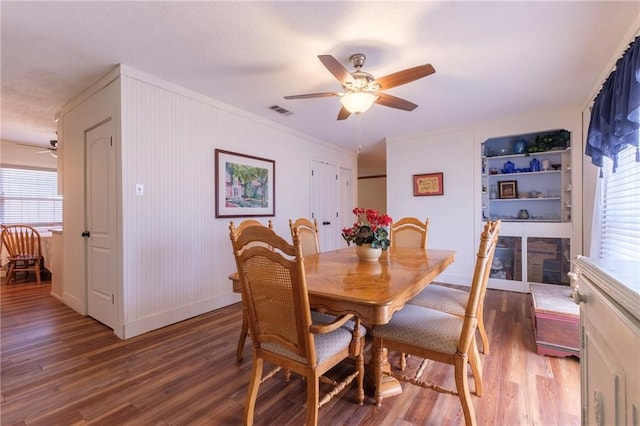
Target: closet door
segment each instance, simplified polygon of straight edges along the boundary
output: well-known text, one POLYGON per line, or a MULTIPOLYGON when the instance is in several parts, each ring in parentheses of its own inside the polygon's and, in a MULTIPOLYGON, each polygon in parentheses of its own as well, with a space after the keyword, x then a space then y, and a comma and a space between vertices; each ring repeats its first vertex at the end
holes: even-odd
POLYGON ((339 247, 340 229, 340 224, 338 202, 338 170, 337 166, 320 160, 311 160, 311 185, 310 189, 311 207, 311 217, 318 220, 320 247, 322 252, 333 250, 339 247))
POLYGON ((87 260, 88 315, 110 327, 115 329, 117 322, 117 310, 115 289, 116 277, 116 197, 115 152, 112 142, 113 134, 113 122, 110 120, 86 132, 86 158, 85 162, 86 174, 86 226, 83 236, 86 240, 87 260))

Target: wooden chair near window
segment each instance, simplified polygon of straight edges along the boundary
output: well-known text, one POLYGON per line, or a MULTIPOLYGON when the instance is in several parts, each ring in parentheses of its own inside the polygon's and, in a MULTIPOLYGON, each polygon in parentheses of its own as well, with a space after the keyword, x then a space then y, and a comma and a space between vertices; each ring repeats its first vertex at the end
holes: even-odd
MULTIPOLYGON (((478 351, 475 342, 475 332, 478 321, 477 316, 481 299, 485 292, 500 226, 500 221, 489 221, 485 225, 480 238, 480 246, 477 254, 471 287, 464 317, 449 314, 444 312, 415 305, 407 305, 401 310, 395 313, 388 324, 378 326, 373 329, 373 357, 383 352, 384 348, 415 355, 424 359, 413 378, 393 371, 387 373, 399 380, 439 392, 459 396, 466 425, 476 425, 475 411, 470 393, 467 371, 467 363, 471 366, 475 383, 476 395, 481 396, 483 392, 481 380, 482 374, 478 351), (456 390, 447 389, 439 385, 423 381, 420 377, 427 359, 454 366, 456 390)), ((376 397, 376 404, 381 405, 382 397, 376 397)), ((376 377, 376 381, 380 384, 382 377, 376 377)))
POLYGON ((12 278, 16 280, 16 273, 33 271, 35 273, 37 284, 41 284, 41 277, 40 273, 44 266, 44 258, 42 255, 41 240, 40 235, 36 229, 30 226, 24 225, 2 225, 2 244, 6 247, 8 255, 9 267, 7 275, 7 284, 11 283, 12 278))
POLYGON ((309 304, 300 236, 294 231, 293 246, 266 226, 250 226, 240 233, 231 222, 230 237, 236 262, 245 310, 248 317, 253 345, 253 367, 245 407, 244 425, 253 424, 255 406, 260 383, 282 369, 296 372, 306 379, 307 389, 307 425, 317 425, 319 407, 330 401, 332 397, 357 378, 357 402, 362 404, 364 399, 363 383, 364 369, 363 351, 364 347, 364 329, 357 318, 350 314, 337 317, 321 314, 326 318, 330 318, 331 322, 313 323, 309 304), (323 378, 324 374, 349 356, 355 356, 355 371, 339 383, 323 378), (319 400, 320 382, 335 385, 334 389, 319 400), (276 366, 276 370, 262 377, 264 360, 276 366))
MULTIPOLYGON (((243 352, 249 327, 245 312, 243 310, 243 314, 241 330, 237 347, 236 356, 237 361, 242 361, 243 357, 243 352)), ((265 225, 260 221, 253 219, 248 219, 243 221, 237 226, 236 231, 240 235, 247 227, 256 226, 264 227, 265 225)), ((238 273, 236 272, 229 275, 229 278, 232 282, 233 292, 237 293, 241 293, 241 291, 238 273)), ((273 229, 273 225, 271 220, 269 220, 267 226, 269 229, 273 229)), ((255 243, 258 245, 261 243, 255 243)))
POLYGON ((292 238, 294 234, 294 230, 296 229, 301 241, 303 256, 308 256, 318 254, 320 253, 320 248, 318 234, 318 226, 316 218, 313 222, 306 218, 299 218, 294 221, 290 219, 289 222, 292 238))

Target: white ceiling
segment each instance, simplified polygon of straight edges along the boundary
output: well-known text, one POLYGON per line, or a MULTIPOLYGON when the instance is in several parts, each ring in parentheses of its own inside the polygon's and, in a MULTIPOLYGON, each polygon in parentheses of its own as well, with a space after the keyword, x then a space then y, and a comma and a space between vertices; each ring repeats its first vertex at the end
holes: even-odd
POLYGON ((56 136, 54 118, 59 109, 119 63, 124 64, 315 137, 354 150, 361 144, 361 157, 372 164, 384 157, 384 137, 424 132, 553 107, 583 106, 602 77, 603 68, 636 24, 640 9, 640 1, 526 2, 339 2, 1 2, 2 140, 45 145, 56 136), (336 121, 340 101, 334 97, 285 101, 282 96, 340 90, 340 85, 317 58, 319 54, 332 54, 350 70, 349 56, 357 51, 368 55, 363 69, 377 77, 429 62, 437 69, 434 75, 388 90, 389 94, 410 100, 420 106, 411 113, 376 105, 361 116, 336 121), (295 114, 283 117, 265 108, 276 103, 295 114))

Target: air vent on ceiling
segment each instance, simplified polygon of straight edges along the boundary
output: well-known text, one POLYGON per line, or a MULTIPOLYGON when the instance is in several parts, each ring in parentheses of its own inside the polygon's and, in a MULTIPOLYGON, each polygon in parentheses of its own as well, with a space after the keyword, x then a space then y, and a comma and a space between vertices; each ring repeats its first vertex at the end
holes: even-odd
POLYGON ((266 107, 280 114, 286 116, 294 114, 290 111, 278 105, 274 105, 276 104, 266 107))

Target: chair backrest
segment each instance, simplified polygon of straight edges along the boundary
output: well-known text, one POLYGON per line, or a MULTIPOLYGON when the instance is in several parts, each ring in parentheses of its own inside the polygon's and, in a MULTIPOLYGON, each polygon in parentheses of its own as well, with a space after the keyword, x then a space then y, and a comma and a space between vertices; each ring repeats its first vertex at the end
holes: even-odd
POLYGON ((478 310, 481 305, 486 292, 486 288, 490 271, 490 267, 495 253, 501 221, 487 221, 481 234, 480 239, 480 245, 478 251, 468 300, 465 312, 464 322, 458 346, 458 350, 462 353, 467 353, 472 342, 477 325, 477 316, 478 310))
MULTIPOLYGON (((247 219, 239 223, 236 229, 239 234, 249 227, 255 226, 262 227, 266 227, 263 223, 257 220, 253 219, 247 219)), ((273 225, 271 220, 269 220, 267 226, 269 229, 273 229, 273 225)), ((232 220, 230 223, 230 229, 232 224, 235 227, 235 225, 232 220)), ((256 245, 265 245, 256 241, 256 245)))
POLYGON ((423 222, 414 217, 405 217, 390 224, 390 237, 391 245, 397 247, 413 247, 426 248, 429 225, 429 220, 428 218, 423 222))
POLYGON ((40 235, 36 229, 27 225, 2 225, 2 244, 6 247, 9 257, 19 257, 21 256, 37 258, 42 257, 41 244, 41 240, 40 235))
POLYGON ((295 230, 298 233, 302 247, 303 256, 308 256, 320 253, 320 248, 318 234, 318 226, 316 218, 313 222, 305 218, 297 218, 294 223, 290 218, 289 222, 292 238, 295 230))
POLYGON ((243 304, 249 319, 250 333, 255 347, 274 352, 279 352, 278 347, 287 350, 300 357, 302 362, 314 366, 317 360, 312 336, 310 332, 311 318, 300 238, 295 232, 292 245, 278 235, 273 230, 263 226, 252 226, 240 231, 234 227, 232 222, 230 229, 230 237, 241 285, 243 304))

